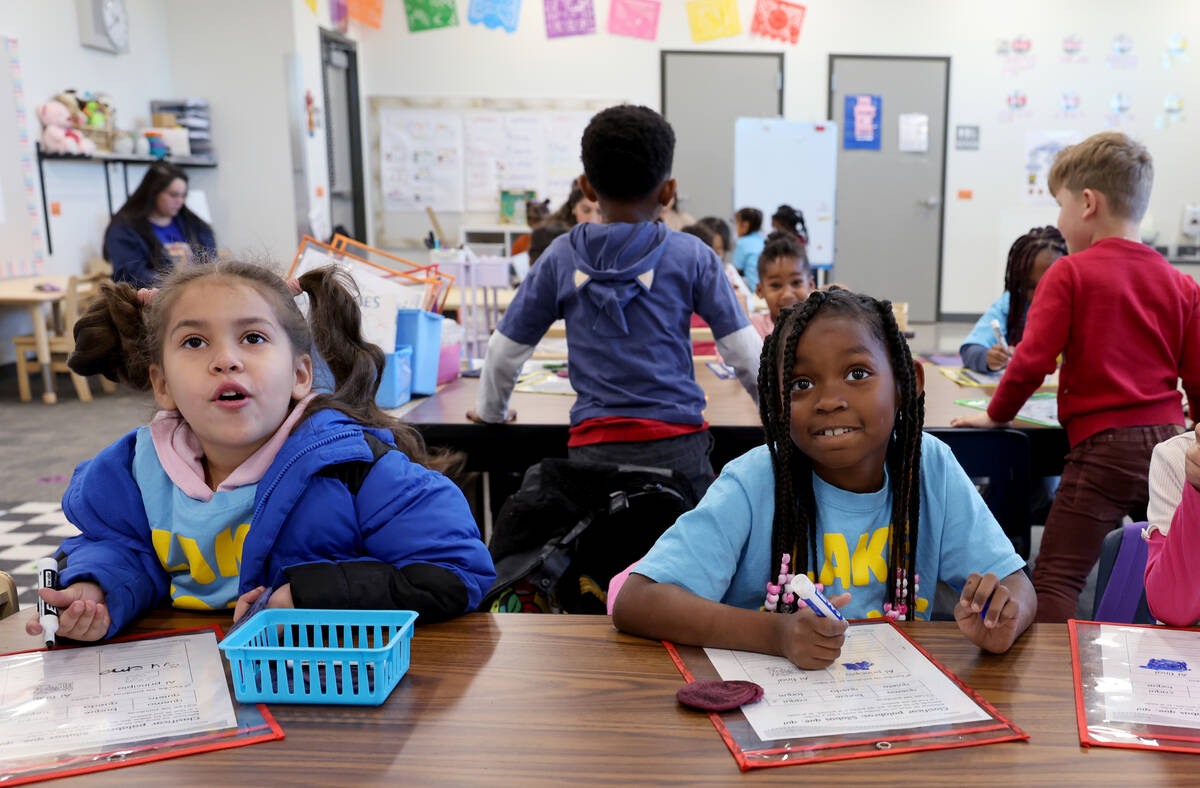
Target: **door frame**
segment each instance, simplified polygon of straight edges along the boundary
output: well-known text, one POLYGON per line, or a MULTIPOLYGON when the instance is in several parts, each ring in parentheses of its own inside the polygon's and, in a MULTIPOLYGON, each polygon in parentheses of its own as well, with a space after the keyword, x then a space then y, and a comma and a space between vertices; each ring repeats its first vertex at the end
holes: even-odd
POLYGON ((695 54, 709 56, 725 56, 729 55, 767 57, 777 58, 779 66, 778 103, 778 115, 782 118, 784 114, 785 64, 785 53, 781 52, 747 51, 717 51, 696 49, 686 50, 665 50, 660 50, 660 114, 666 117, 666 79, 667 57, 673 55, 695 54))
POLYGON ((325 71, 327 52, 333 49, 340 49, 349 58, 347 93, 349 108, 349 137, 355 229, 362 242, 367 241, 366 204, 364 177, 357 49, 355 41, 336 32, 320 28, 320 40, 322 91, 326 117, 324 121, 329 182, 329 211, 330 226, 334 227, 332 214, 334 153, 329 114, 329 94, 325 71))
MULTIPOLYGON (((946 76, 943 111, 942 146, 942 177, 940 185, 937 249, 936 306, 935 313, 939 322, 948 316, 942 309, 942 288, 944 253, 946 192, 949 113, 949 97, 951 86, 952 67, 951 56, 889 55, 842 53, 829 53, 827 63, 827 108, 829 121, 835 121, 834 110, 834 65, 836 59, 879 60, 901 60, 945 63, 946 76)), ((836 272, 836 248, 834 268, 836 272)), ((839 155, 844 148, 839 147, 839 155)))

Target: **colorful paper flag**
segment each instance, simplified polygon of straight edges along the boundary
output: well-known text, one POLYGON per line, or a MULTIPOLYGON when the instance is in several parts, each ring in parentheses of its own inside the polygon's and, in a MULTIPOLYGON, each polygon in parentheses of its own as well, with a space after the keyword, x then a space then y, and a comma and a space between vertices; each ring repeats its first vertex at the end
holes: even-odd
POLYGON ((405 11, 409 32, 417 32, 455 26, 458 24, 455 0, 405 0, 405 11))
POLYGON ((383 0, 347 0, 349 17, 377 30, 381 29, 382 24, 383 0))
POLYGON ((468 11, 468 21, 472 24, 481 24, 492 29, 501 27, 511 34, 516 31, 520 14, 521 0, 470 0, 468 11))
POLYGON ((741 25, 736 0, 688 0, 686 6, 693 42, 701 42, 741 34, 741 25))
POLYGON ((544 0, 544 8, 547 36, 551 38, 595 33, 596 29, 593 0, 544 0))
POLYGON ((806 6, 783 0, 757 0, 751 27, 752 34, 781 41, 797 44, 806 12, 806 6))
POLYGON ((338 31, 344 33, 348 32, 349 26, 349 20, 347 0, 330 0, 330 14, 332 23, 338 31))
POLYGON ((317 12, 317 0, 304 0, 306 5, 315 16, 317 12))
POLYGON ((658 0, 612 0, 607 28, 609 33, 655 41, 657 34, 657 28, 661 4, 658 0))

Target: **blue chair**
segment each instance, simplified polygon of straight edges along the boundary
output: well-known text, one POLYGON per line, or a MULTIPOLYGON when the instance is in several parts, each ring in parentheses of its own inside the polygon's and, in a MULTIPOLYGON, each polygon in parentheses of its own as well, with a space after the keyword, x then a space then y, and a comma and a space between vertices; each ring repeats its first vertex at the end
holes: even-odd
POLYGON ((927 431, 947 444, 962 467, 975 484, 986 504, 1021 557, 1028 560, 1031 547, 1031 516, 1030 493, 1031 480, 1029 438, 1024 432, 1011 429, 934 428, 927 431))
POLYGON ((1112 623, 1156 624, 1148 608, 1144 585, 1144 574, 1148 551, 1147 545, 1141 534, 1146 522, 1123 525, 1106 535, 1102 544, 1092 616, 1093 620, 1112 623))

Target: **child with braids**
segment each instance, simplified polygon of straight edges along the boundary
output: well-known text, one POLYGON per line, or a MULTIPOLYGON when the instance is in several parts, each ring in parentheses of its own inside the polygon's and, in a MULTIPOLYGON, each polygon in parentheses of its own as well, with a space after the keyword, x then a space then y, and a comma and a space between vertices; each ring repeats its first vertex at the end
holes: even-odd
POLYGON ((1011 357, 1011 350, 1022 338, 1027 310, 1031 304, 1036 286, 1053 262, 1067 253, 1066 243, 1057 227, 1047 226, 1032 229, 1014 242, 1009 250, 1005 279, 1005 290, 980 318, 960 348, 963 366, 979 372, 994 372, 1004 368, 1011 357), (996 340, 992 325, 993 319, 1002 326, 1007 348, 996 340))
MULTIPOLYGON (((101 373, 142 390, 151 389, 161 410, 149 425, 137 428, 77 468, 62 504, 65 515, 82 533, 65 541, 59 551, 61 590, 41 590, 42 597, 61 609, 59 636, 91 641, 112 637, 136 617, 163 600, 188 610, 234 610, 237 617, 270 587, 269 607, 414 609, 427 621, 450 618, 474 608, 494 579, 493 565, 461 491, 434 467, 446 468, 454 458, 428 453, 416 431, 381 412, 373 402, 385 358, 379 348, 362 341, 358 306, 345 275, 329 267, 310 272, 289 283, 260 266, 232 261, 175 269, 157 291, 136 291, 128 284, 107 284, 75 327, 76 349, 68 364, 81 375, 101 373), (327 363, 337 388, 332 395, 313 393, 311 351, 315 348, 327 363), (293 299, 303 291, 308 296, 311 327, 293 299)), ((25 627, 32 636, 42 631, 34 616, 25 627)))
POLYGON ((896 326, 890 303, 836 288, 812 293, 804 303, 785 311, 765 345, 760 366, 760 409, 767 443, 728 463, 696 509, 682 516, 635 567, 615 600, 614 623, 629 633, 695 645, 739 649, 785 656, 802 669, 826 667, 839 655, 846 624, 805 610, 794 613, 765 594, 781 563, 821 584, 847 618, 929 619, 935 584, 941 579, 960 593, 954 615, 964 636, 988 651, 1004 652, 1033 620, 1035 599, 1020 559, 946 445, 923 432, 923 373, 896 326))

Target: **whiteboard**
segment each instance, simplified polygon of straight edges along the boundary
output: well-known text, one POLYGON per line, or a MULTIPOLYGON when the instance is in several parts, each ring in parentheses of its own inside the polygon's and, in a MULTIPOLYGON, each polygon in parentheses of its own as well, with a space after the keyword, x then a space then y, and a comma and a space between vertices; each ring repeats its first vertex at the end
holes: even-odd
POLYGON ((808 252, 810 264, 829 268, 834 262, 834 235, 837 175, 838 129, 836 122, 789 121, 776 118, 738 118, 735 123, 734 180, 734 208, 755 207, 764 213, 764 231, 769 233, 769 218, 780 204, 788 204, 803 212, 809 233, 808 252))
POLYGON ((39 275, 44 271, 43 239, 40 214, 33 173, 34 165, 33 143, 29 136, 26 99, 20 71, 18 43, 16 39, 0 36, 0 157, 0 278, 39 275))

